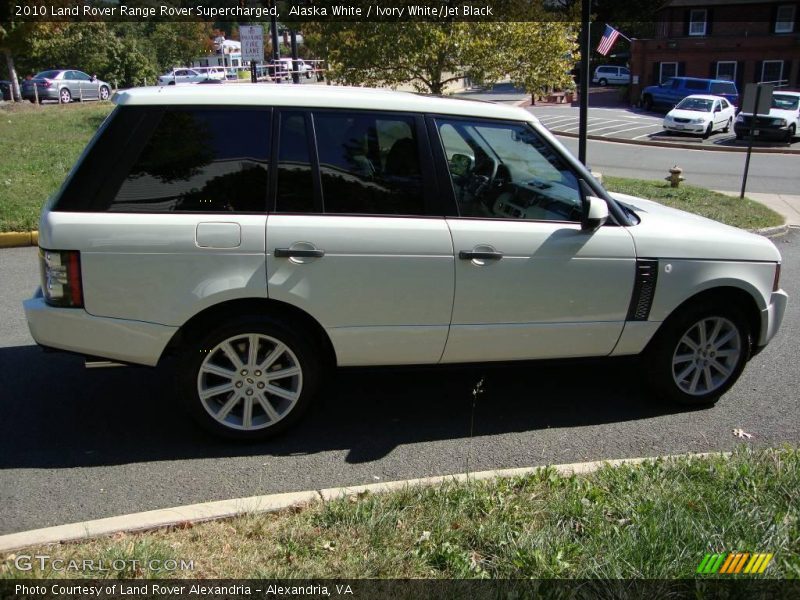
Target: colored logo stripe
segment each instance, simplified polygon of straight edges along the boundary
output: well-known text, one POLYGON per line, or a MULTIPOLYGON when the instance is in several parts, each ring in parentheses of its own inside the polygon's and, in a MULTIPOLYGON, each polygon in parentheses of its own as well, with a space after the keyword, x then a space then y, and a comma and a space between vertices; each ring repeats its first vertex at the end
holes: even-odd
POLYGON ((710 554, 706 554, 697 568, 696 573, 711 574, 717 573, 724 574, 735 574, 742 573, 750 574, 763 573, 772 559, 774 555, 770 553, 756 553, 754 554, 746 553, 710 554))

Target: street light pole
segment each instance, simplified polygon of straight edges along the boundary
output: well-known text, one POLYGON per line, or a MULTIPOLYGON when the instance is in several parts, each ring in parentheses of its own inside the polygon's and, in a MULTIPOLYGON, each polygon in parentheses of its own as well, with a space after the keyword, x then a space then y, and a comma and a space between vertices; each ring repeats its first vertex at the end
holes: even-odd
POLYGON ((579 93, 580 97, 579 120, 579 160, 586 167, 586 149, 588 129, 588 112, 589 74, 590 64, 589 60, 590 48, 590 22, 591 0, 582 0, 581 27, 580 47, 581 59, 581 63, 579 79, 579 93))

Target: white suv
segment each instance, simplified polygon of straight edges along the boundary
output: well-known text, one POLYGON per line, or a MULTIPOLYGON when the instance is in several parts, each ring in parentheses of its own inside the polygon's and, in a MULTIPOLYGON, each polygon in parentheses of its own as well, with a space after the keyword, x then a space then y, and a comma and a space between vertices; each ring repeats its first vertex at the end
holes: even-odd
POLYGON ((642 354, 659 393, 678 402, 712 404, 734 383, 750 357, 777 333, 788 297, 779 287, 780 254, 768 239, 635 197, 609 194, 528 111, 507 106, 376 90, 329 87, 260 86, 187 88, 178 86, 125 91, 115 96, 116 106, 42 215, 40 229, 42 289, 24 305, 32 336, 41 345, 124 363, 155 366, 166 356, 177 356, 179 395, 191 414, 209 430, 229 437, 256 438, 284 430, 305 411, 329 367, 440 364, 642 354))

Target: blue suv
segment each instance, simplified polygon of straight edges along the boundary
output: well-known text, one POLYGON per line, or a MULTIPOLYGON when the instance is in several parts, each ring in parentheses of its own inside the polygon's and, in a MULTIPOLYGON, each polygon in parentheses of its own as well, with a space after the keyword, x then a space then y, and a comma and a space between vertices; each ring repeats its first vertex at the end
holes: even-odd
POLYGON ((678 103, 686 97, 695 94, 709 94, 723 97, 734 106, 738 106, 738 92, 735 83, 726 80, 694 78, 690 77, 673 77, 658 85, 647 86, 641 93, 641 105, 644 109, 663 108, 670 110, 678 103))

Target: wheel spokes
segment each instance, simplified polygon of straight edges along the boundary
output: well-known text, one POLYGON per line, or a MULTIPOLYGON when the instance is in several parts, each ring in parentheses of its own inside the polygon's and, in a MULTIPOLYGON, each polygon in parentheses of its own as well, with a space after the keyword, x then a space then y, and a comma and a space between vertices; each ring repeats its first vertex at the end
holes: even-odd
POLYGON ((710 393, 724 385, 733 374, 741 355, 741 343, 739 330, 733 322, 722 317, 710 317, 700 320, 687 329, 675 348, 672 358, 672 369, 673 379, 680 389, 686 393, 699 396, 710 393))

